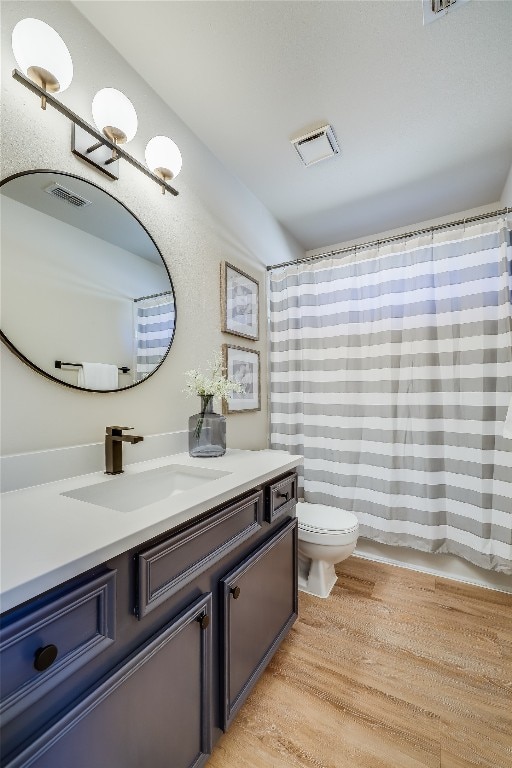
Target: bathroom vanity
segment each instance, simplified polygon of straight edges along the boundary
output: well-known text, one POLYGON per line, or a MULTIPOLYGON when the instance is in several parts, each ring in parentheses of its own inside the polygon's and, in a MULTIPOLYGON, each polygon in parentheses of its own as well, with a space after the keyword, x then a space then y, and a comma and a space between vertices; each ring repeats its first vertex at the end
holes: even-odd
POLYGON ((295 518, 297 457, 275 451, 230 451, 222 458, 200 462, 182 454, 128 466, 126 476, 112 479, 98 473, 3 494, 3 596, 0 647, 1 682, 2 768, 84 768, 141 766, 187 768, 203 765, 222 731, 227 729, 297 616, 297 527, 295 518), (136 495, 147 481, 163 497, 141 507, 136 495))

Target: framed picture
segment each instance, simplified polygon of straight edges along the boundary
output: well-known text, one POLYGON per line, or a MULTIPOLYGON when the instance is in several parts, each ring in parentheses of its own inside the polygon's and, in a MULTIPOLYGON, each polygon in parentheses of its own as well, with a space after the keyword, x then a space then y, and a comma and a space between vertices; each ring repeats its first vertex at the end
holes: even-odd
POLYGON ((243 391, 231 393, 228 400, 223 402, 223 414, 260 410, 260 367, 259 352, 255 350, 224 344, 222 348, 223 352, 223 361, 228 378, 240 382, 243 391))
POLYGON ((237 268, 225 262, 221 262, 221 299, 222 331, 228 333, 254 340, 259 340, 259 285, 257 281, 237 268))

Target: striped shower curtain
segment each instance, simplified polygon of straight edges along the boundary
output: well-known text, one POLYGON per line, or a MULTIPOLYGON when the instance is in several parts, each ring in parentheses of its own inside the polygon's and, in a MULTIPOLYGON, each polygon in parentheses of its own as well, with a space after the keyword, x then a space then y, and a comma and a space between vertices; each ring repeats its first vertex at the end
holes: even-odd
POLYGON ((353 511, 359 519, 361 536, 384 543, 458 555, 482 567, 512 574, 512 440, 502 434, 512 393, 511 235, 504 223, 485 223, 463 231, 449 230, 400 243, 285 268, 272 274, 270 282, 271 352, 271 447, 304 455, 304 500, 323 503, 353 511))
POLYGON ((174 334, 175 324, 175 307, 174 296, 172 292, 167 292, 160 296, 144 299, 135 299, 135 331, 136 381, 139 381, 149 375, 161 362, 167 351, 174 334))

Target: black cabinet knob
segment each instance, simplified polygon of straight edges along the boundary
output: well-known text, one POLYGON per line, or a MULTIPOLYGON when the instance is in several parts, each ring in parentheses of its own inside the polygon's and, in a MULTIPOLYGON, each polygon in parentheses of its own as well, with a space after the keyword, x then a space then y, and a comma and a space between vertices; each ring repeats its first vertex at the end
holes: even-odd
POLYGON ((40 672, 44 671, 52 665, 57 657, 58 651, 57 646, 50 644, 38 649, 35 654, 34 661, 34 668, 40 672))
POLYGON ((279 492, 275 495, 277 495, 277 498, 281 498, 285 500, 286 501, 288 501, 288 492, 284 493, 279 492))
POLYGON ((232 588, 231 587, 230 592, 234 599, 238 599, 241 591, 239 586, 236 586, 232 588))
POLYGON ((204 630, 209 626, 210 620, 209 616, 207 614, 203 614, 196 619, 199 623, 202 630, 204 630))

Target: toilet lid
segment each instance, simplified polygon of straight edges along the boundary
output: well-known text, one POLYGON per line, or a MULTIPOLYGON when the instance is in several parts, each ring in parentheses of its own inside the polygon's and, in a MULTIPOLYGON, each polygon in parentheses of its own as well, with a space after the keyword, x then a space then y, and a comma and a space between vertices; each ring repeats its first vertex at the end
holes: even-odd
POLYGON ((358 529, 358 521, 356 516, 352 512, 326 505, 302 502, 298 502, 296 506, 296 511, 298 520, 299 528, 312 533, 320 533, 330 534, 338 532, 350 532, 358 529))

